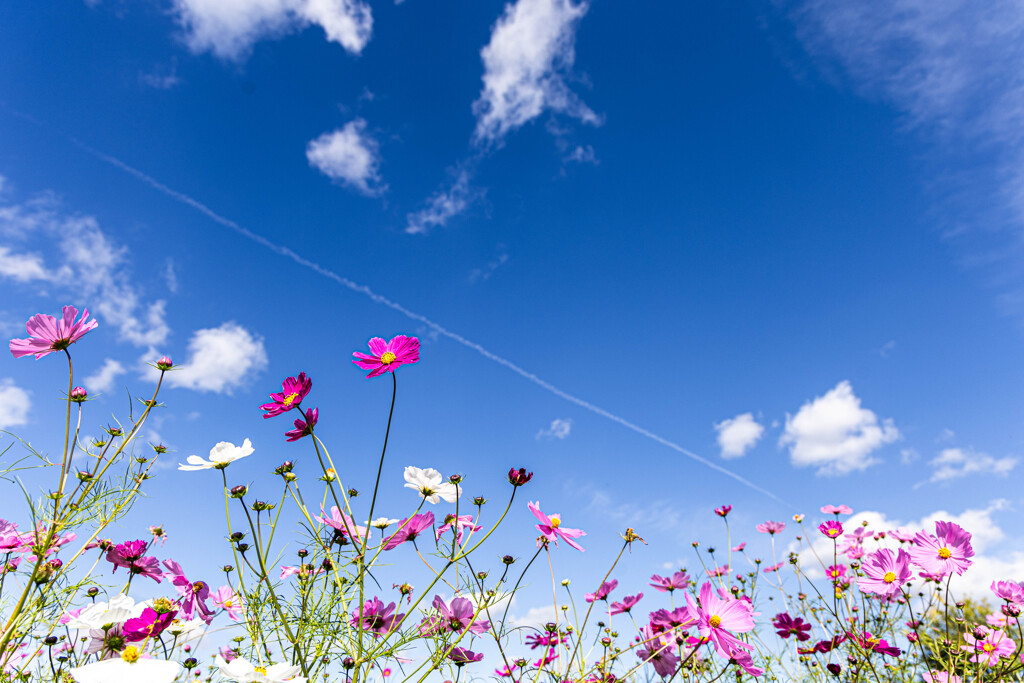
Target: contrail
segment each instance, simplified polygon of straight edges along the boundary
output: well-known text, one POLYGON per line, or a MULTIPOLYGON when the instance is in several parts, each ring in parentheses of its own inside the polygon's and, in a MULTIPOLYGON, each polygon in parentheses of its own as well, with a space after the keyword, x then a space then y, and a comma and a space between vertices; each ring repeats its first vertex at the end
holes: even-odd
POLYGON ((261 245, 272 251, 320 274, 355 292, 365 295, 376 303, 386 306, 454 341, 507 368, 525 379, 557 396, 591 412, 606 418, 678 452, 780 503, 790 505, 773 493, 729 470, 677 444, 608 411, 564 391, 508 360, 489 351, 482 346, 385 297, 302 256, 287 247, 278 244, 218 214, 202 203, 165 185, 148 175, 71 137, 75 144, 93 156, 126 172, 162 193, 197 210, 212 220, 261 245))

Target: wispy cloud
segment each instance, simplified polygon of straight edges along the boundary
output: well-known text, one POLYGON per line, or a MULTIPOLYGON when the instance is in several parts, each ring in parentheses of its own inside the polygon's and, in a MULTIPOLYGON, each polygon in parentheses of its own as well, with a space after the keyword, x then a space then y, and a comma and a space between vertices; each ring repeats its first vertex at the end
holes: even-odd
POLYGON ((323 134, 308 143, 306 150, 307 159, 311 165, 336 182, 353 189, 366 196, 379 196, 387 190, 387 186, 382 180, 379 169, 381 161, 378 142, 367 131, 367 125, 364 119, 358 118, 349 122, 344 127, 323 134))
POLYGON ((1010 457, 996 458, 985 453, 977 452, 972 449, 952 448, 942 449, 939 455, 928 463, 934 468, 929 483, 946 482, 975 474, 989 474, 1005 477, 1014 469, 1018 462, 1018 458, 1010 457))
POLYGON ((191 49, 197 53, 209 51, 224 59, 239 60, 247 57, 253 45, 260 40, 277 38, 310 25, 319 25, 329 41, 338 43, 351 54, 360 54, 372 35, 373 20, 370 6, 361 0, 253 0, 229 2, 224 0, 173 0, 173 12, 185 33, 184 38, 191 49))
POLYGON ((466 210, 472 200, 476 197, 482 195, 482 191, 474 191, 470 184, 471 173, 469 169, 464 167, 456 172, 454 179, 449 186, 442 188, 428 199, 425 207, 418 211, 408 214, 406 232, 410 234, 425 234, 435 227, 444 227, 450 219, 466 210))
POLYGON ((508 261, 509 257, 504 245, 498 245, 498 253, 496 257, 488 262, 486 266, 481 268, 475 268, 471 270, 468 278, 470 283, 473 284, 479 281, 486 281, 503 265, 508 261))
POLYGON ((168 90, 178 85, 181 81, 177 74, 177 61, 176 57, 172 57, 168 66, 157 64, 150 72, 139 72, 139 82, 146 86, 160 90, 168 90))
POLYGON ((380 294, 298 254, 289 248, 274 242, 217 213, 197 200, 165 185, 148 175, 111 156, 76 141, 77 145, 95 157, 131 175, 161 193, 200 212, 216 223, 265 248, 346 288, 425 326, 434 332, 475 352, 550 393, 658 443, 757 492, 784 504, 788 504, 772 492, 686 448, 602 408, 560 389, 509 360, 490 351, 481 345, 380 294))
POLYGON ((545 438, 562 440, 566 439, 570 435, 573 423, 572 419, 566 418, 554 419, 548 428, 542 429, 537 433, 536 438, 541 439, 545 438))
POLYGON ((85 378, 85 388, 91 392, 106 392, 110 391, 117 377, 127 372, 123 365, 119 362, 113 359, 107 358, 101 368, 91 375, 85 378))

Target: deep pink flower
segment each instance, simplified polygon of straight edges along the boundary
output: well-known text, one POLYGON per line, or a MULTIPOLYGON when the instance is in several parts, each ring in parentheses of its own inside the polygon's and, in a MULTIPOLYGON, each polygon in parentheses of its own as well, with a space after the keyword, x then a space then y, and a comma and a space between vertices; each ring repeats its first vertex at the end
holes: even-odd
POLYGON ((791 635, 795 636, 798 641, 803 642, 809 640, 812 626, 801 618, 792 618, 787 612, 783 612, 776 615, 772 622, 772 624, 781 638, 788 639, 791 635))
POLYGON ((974 653, 969 661, 977 663, 983 663, 990 667, 998 664, 1001 657, 1009 657, 1013 655, 1016 649, 1016 644, 1004 631, 991 629, 980 625, 974 630, 984 636, 980 638, 973 633, 969 632, 965 634, 967 644, 960 647, 965 651, 974 653))
POLYGON ((930 574, 948 574, 952 572, 962 575, 973 562, 969 559, 975 555, 970 542, 971 534, 953 522, 938 521, 935 523, 936 537, 922 531, 915 535, 915 543, 909 552, 913 563, 930 574))
POLYGON ((561 518, 560 514, 546 515, 539 510, 539 501, 529 503, 528 507, 540 523, 536 527, 547 541, 552 542, 557 546, 557 540, 560 536, 569 545, 582 552, 584 549, 572 539, 587 535, 584 531, 577 529, 561 528, 561 518))
POLYGON ((435 518, 433 512, 428 512, 414 515, 410 518, 401 519, 398 525, 398 529, 388 540, 384 546, 384 551, 392 550, 407 541, 413 541, 424 531, 429 528, 434 524, 435 518))
POLYGON ((238 658, 238 651, 228 646, 222 646, 219 650, 219 654, 225 661, 229 663, 234 660, 238 658))
POLYGON ((88 310, 84 308, 82 318, 75 322, 78 311, 74 306, 63 306, 61 321, 47 314, 36 314, 27 321, 26 330, 30 337, 26 339, 11 339, 9 345, 10 351, 15 358, 34 354, 37 359, 55 351, 63 350, 99 325, 96 320, 88 321, 88 310))
POLYGON ((903 527, 888 531, 890 535, 902 543, 907 543, 914 544, 914 534, 903 527))
POLYGON ((733 506, 731 505, 724 505, 714 509, 715 514, 723 518, 725 518, 731 510, 733 506))
POLYGON ((723 657, 731 657, 732 653, 740 649, 750 649, 751 646, 739 640, 733 633, 743 633, 754 629, 753 609, 751 605, 744 601, 732 599, 724 599, 718 596, 711 584, 706 582, 700 588, 700 605, 695 601, 689 592, 685 594, 688 609, 697 621, 697 627, 701 636, 709 639, 723 657))
POLYGON ((761 570, 765 573, 771 573, 776 572, 784 566, 785 562, 778 562, 778 563, 765 567, 761 570))
POLYGON ((606 600, 611 591, 617 587, 619 582, 614 579, 602 583, 595 593, 585 593, 585 601, 589 603, 599 600, 606 600))
POLYGON ((489 620, 473 620, 476 613, 472 602, 465 598, 457 597, 452 599, 450 606, 438 594, 432 602, 432 606, 439 611, 440 620, 439 625, 441 630, 449 630, 453 632, 461 632, 465 630, 477 634, 485 632, 490 628, 489 620))
POLYGON ((773 535, 784 530, 786 526, 784 522, 768 521, 764 523, 756 525, 756 531, 773 535))
POLYGON ((819 531, 824 535, 829 538, 835 539, 843 535, 844 532, 842 524, 834 520, 830 520, 818 526, 819 531))
POLYGON ((869 555, 863 563, 861 569, 867 575, 858 580, 858 586, 862 592, 875 594, 885 597, 889 597, 901 592, 902 585, 912 577, 912 571, 910 567, 910 555, 902 549, 898 549, 898 553, 894 558, 892 550, 883 547, 869 555))
POLYGON ((444 524, 437 528, 436 533, 436 540, 440 540, 441 536, 446 532, 452 529, 454 525, 456 529, 456 542, 461 545, 463 538, 463 533, 464 529, 469 529, 473 532, 481 530, 483 526, 475 525, 472 515, 459 515, 456 521, 455 515, 450 514, 446 516, 444 524))
POLYGON ((650 614, 649 618, 652 629, 659 632, 677 629, 681 627, 686 628, 696 623, 696 619, 686 607, 680 607, 671 611, 664 609, 660 609, 650 614))
POLYGON ((735 648, 729 653, 729 659, 734 665, 738 666, 751 676, 758 677, 764 673, 764 669, 754 666, 753 659, 751 653, 743 649, 735 648))
POLYGON ((712 569, 706 572, 709 577, 720 577, 726 575, 730 572, 730 566, 726 564, 712 569))
POLYGON ((663 577, 655 574, 650 577, 651 581, 649 585, 662 592, 671 592, 677 589, 683 590, 687 588, 689 584, 689 575, 684 571, 677 571, 670 577, 663 577))
POLYGON ((852 514, 853 510, 849 506, 845 505, 834 506, 832 505, 826 505, 819 509, 823 514, 832 514, 839 515, 841 514, 848 515, 852 514))
POLYGON ((371 378, 387 372, 394 372, 399 366, 418 362, 420 345, 418 338, 399 335, 386 342, 382 338, 374 337, 368 342, 373 355, 368 355, 357 352, 352 353, 355 358, 352 362, 364 370, 372 370, 366 377, 371 378))
MULTIPOLYGON (((397 629, 397 625, 407 615, 403 614, 395 614, 396 603, 392 602, 386 606, 377 596, 364 603, 362 611, 362 628, 378 637, 385 635, 397 629)), ((358 627, 360 623, 359 610, 355 609, 350 624, 358 627)))
POLYGON ((675 636, 671 634, 660 635, 654 633, 650 627, 645 625, 641 630, 641 639, 646 648, 637 650, 638 656, 653 666, 658 676, 665 678, 674 674, 679 665, 680 660, 676 652, 675 636))
POLYGON ((890 645, 886 640, 874 637, 868 631, 860 635, 854 634, 849 634, 851 639, 855 641, 863 650, 876 652, 885 655, 897 657, 903 652, 898 648, 890 645))
POLYGON ((1011 581, 994 581, 991 585, 991 589, 996 596, 1006 601, 1024 605, 1024 584, 1011 581))
POLYGON ((303 371, 296 377, 288 377, 282 381, 282 392, 269 394, 272 402, 261 405, 260 409, 267 412, 262 417, 269 418, 282 414, 300 406, 303 399, 307 396, 311 389, 311 380, 303 371))
POLYGON ((128 642, 137 642, 159 636, 171 623, 178 612, 174 611, 161 614, 150 608, 145 608, 139 617, 128 619, 124 624, 123 631, 125 638, 128 642))
POLYGON ((191 619, 196 615, 208 624, 213 620, 214 612, 205 604, 210 595, 210 588, 204 581, 191 581, 186 577, 180 564, 168 558, 163 563, 168 570, 165 575, 181 596, 180 605, 181 612, 185 619, 191 619))
POLYGON ((131 574, 145 576, 152 579, 158 583, 162 582, 163 574, 160 568, 159 562, 156 558, 144 556, 149 544, 145 541, 140 539, 116 545, 107 550, 106 559, 114 565, 114 572, 120 567, 126 567, 131 574))
POLYGON ((470 663, 481 661, 484 657, 483 653, 475 653, 465 648, 456 646, 452 648, 448 656, 457 666, 461 666, 470 663))
POLYGON ((290 430, 285 433, 288 442, 293 442, 312 434, 318 419, 318 408, 312 408, 305 411, 305 420, 297 418, 294 422, 294 429, 290 430))
POLYGON ((218 607, 226 611, 230 619, 236 622, 244 622, 245 619, 242 599, 234 589, 228 585, 224 585, 211 595, 212 602, 218 607))
POLYGON ((565 642, 565 637, 560 633, 556 631, 551 633, 545 632, 529 634, 526 638, 526 643, 532 650, 540 647, 551 648, 565 642))
POLYGON ((641 592, 634 596, 627 595, 621 602, 612 602, 609 609, 609 615, 612 615, 630 612, 632 608, 643 598, 643 593, 641 592))

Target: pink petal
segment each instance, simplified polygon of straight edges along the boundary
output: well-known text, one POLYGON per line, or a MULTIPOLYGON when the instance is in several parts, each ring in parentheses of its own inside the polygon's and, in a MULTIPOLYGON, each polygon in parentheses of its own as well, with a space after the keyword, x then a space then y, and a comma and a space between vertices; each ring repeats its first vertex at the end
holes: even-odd
POLYGON ((379 337, 375 337, 369 340, 368 345, 371 350, 378 358, 389 349, 386 341, 379 337))

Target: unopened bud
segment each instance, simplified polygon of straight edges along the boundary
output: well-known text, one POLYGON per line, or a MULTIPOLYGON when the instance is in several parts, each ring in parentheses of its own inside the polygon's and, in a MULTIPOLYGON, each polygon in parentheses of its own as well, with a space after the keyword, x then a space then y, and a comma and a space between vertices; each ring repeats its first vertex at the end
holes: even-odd
POLYGON ((516 561, 514 557, 510 555, 506 555, 502 558, 502 562, 507 565, 511 565, 516 561))
POLYGON ((232 498, 242 498, 247 492, 247 487, 243 485, 237 485, 230 489, 230 494, 232 498))
POLYGON ((71 391, 70 398, 71 401, 77 403, 81 403, 86 400, 88 395, 86 390, 80 386, 75 388, 71 391))
POLYGON ((487 503, 487 499, 483 497, 475 497, 473 500, 473 504, 478 507, 483 505, 487 503))
POLYGON ((167 371, 173 367, 173 362, 168 356, 164 356, 156 361, 156 366, 159 370, 163 371, 167 371))
POLYGON ((81 482, 86 482, 92 479, 94 475, 91 472, 82 470, 78 472, 76 476, 81 482))

